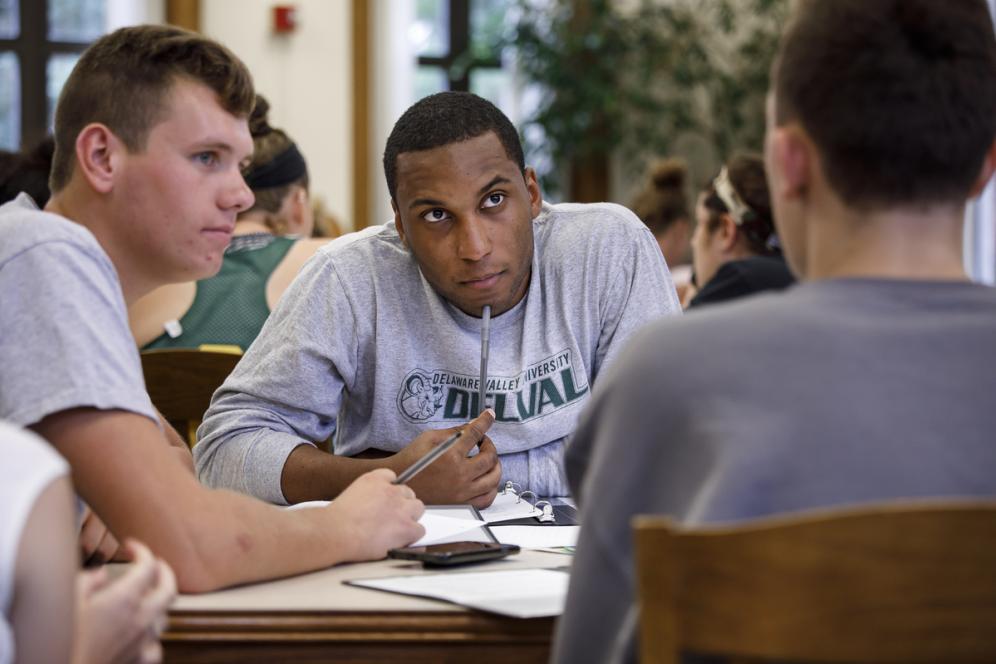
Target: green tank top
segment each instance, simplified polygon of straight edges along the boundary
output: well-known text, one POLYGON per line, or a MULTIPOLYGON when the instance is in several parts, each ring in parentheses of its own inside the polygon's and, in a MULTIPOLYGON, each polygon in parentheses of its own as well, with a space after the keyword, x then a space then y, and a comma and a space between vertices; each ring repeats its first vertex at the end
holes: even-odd
POLYGON ((270 312, 266 299, 266 285, 270 276, 291 249, 297 239, 264 234, 236 235, 225 253, 221 269, 216 276, 197 282, 195 298, 190 308, 179 321, 181 333, 173 338, 165 332, 141 349, 143 350, 158 348, 196 348, 204 344, 220 344, 237 345, 245 351, 259 333, 270 312))

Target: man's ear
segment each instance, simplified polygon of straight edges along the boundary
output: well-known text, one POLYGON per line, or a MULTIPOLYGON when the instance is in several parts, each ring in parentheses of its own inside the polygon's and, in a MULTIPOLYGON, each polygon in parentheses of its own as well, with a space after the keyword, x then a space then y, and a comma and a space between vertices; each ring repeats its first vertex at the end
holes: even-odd
POLYGON ((723 252, 731 252, 734 248, 738 240, 739 229, 732 216, 728 213, 724 213, 720 215, 720 224, 715 233, 716 237, 720 243, 720 247, 723 252))
POLYGON ((771 140, 774 167, 781 176, 776 179, 778 191, 773 191, 772 195, 789 201, 806 193, 811 182, 812 174, 813 147, 796 124, 773 128, 771 140))
POLYGON ((78 134, 75 144, 76 167, 94 191, 103 194, 110 192, 113 186, 117 168, 117 153, 126 149, 123 143, 102 123, 90 123, 78 134))
POLYGON ((534 218, 539 215, 542 207, 542 196, 534 168, 526 167, 523 174, 527 190, 530 200, 530 207, 531 217, 534 218))
POLYGON ((406 248, 410 248, 407 239, 404 227, 396 202, 392 196, 391 202, 391 206, 394 213, 394 220, 396 229, 403 244, 406 248))
POLYGON ((990 146, 986 154, 981 168, 977 178, 972 187, 969 194, 969 198, 974 198, 982 192, 996 171, 996 140, 990 146))

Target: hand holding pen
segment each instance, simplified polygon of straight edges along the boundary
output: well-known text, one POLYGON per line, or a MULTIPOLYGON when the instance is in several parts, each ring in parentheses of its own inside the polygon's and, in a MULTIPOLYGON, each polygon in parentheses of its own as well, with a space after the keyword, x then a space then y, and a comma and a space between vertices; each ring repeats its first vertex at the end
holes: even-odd
POLYGON ((496 495, 501 475, 501 468, 495 446, 486 434, 495 420, 495 412, 489 408, 468 423, 459 427, 424 432, 400 452, 393 456, 391 466, 399 476, 458 432, 462 432, 449 448, 430 463, 421 466, 420 470, 409 479, 408 484, 425 504, 471 504, 478 508, 488 507, 496 495), (479 452, 471 458, 467 456, 476 445, 480 446, 479 452))

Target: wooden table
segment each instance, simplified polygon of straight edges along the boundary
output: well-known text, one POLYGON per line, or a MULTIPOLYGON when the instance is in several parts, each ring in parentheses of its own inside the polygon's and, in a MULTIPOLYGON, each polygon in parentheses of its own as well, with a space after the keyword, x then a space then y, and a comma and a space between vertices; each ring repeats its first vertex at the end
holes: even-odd
MULTIPOLYGON (((330 661, 353 664, 362 662, 508 664, 546 663, 549 657, 554 619, 517 619, 483 613, 443 602, 343 585, 344 580, 424 573, 419 563, 386 560, 370 563, 344 565, 314 573, 197 596, 180 596, 170 611, 169 627, 162 637, 166 662, 228 663, 285 662, 304 664, 330 661)), ((569 556, 535 551, 525 551, 510 558, 462 569, 467 571, 539 567, 560 567, 570 563, 569 556)))

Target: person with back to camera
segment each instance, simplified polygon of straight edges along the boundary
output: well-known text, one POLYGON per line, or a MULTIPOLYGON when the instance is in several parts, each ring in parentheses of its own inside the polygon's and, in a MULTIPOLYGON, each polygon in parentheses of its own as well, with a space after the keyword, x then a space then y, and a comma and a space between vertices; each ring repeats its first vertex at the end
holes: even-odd
POLYGON ((256 198, 251 208, 239 213, 232 238, 218 274, 200 281, 166 285, 153 291, 129 307, 130 324, 137 343, 143 350, 158 348, 196 348, 203 344, 235 345, 245 350, 257 336, 272 309, 304 263, 329 240, 311 238, 314 222, 309 194, 309 176, 305 160, 296 145, 283 130, 271 127, 268 121, 269 103, 258 94, 249 123, 254 145, 252 162, 245 171, 246 182, 256 198))
POLYGON ((682 159, 664 159, 653 164, 649 171, 647 184, 635 199, 632 208, 635 213, 652 231, 660 247, 680 298, 684 301, 685 293, 691 283, 692 269, 690 263, 692 220, 689 212, 685 189, 687 177, 687 166, 682 159))
MULTIPOLYGON (((341 562, 384 557, 388 549, 414 542, 425 531, 418 522, 424 507, 409 487, 391 484, 396 474, 384 468, 358 478, 328 507, 288 512, 235 492, 207 489, 193 475, 190 454, 180 440, 174 449, 145 389, 139 355, 127 323, 126 305, 161 285, 211 276, 219 268, 239 212, 250 207, 254 199, 241 174, 254 149, 247 121, 255 98, 250 73, 232 53, 216 42, 170 25, 125 27, 98 39, 82 55, 66 82, 57 105, 50 202, 40 211, 26 195, 0 207, 0 293, 4 299, 0 327, 0 417, 40 434, 67 459, 78 494, 118 541, 137 538, 173 568, 181 592, 199 592, 328 567, 341 562)), ((484 432, 467 431, 477 441, 484 432)))
POLYGON ((783 289, 796 282, 782 256, 774 225, 763 159, 759 156, 739 155, 731 158, 718 175, 700 194, 696 206, 696 228, 692 238, 692 249, 695 281, 700 287, 690 289, 686 296, 686 309, 746 296, 763 291, 783 289))
POLYGON ((575 664, 635 661, 638 618, 630 518, 637 514, 664 514, 681 523, 732 522, 784 512, 896 500, 949 497, 996 498, 996 408, 996 289, 968 280, 961 250, 967 199, 979 195, 996 170, 996 44, 992 18, 983 0, 803 0, 795 5, 773 66, 767 112, 765 155, 776 225, 789 265, 802 282, 781 293, 762 294, 648 326, 629 347, 597 389, 567 452, 567 473, 581 510, 581 527, 564 614, 558 623, 553 662, 575 664))

